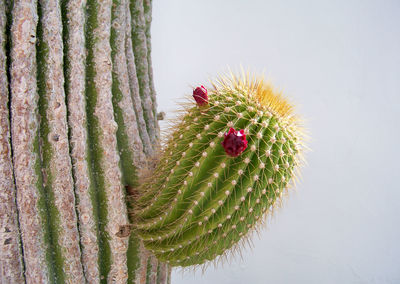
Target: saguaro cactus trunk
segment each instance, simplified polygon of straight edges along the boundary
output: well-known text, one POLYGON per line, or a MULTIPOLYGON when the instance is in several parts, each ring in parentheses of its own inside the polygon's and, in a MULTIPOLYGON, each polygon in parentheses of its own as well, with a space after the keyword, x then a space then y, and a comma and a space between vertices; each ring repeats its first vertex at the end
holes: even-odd
POLYGON ((0 273, 0 283, 168 283, 171 269, 151 255, 131 230, 126 199, 126 187, 136 186, 138 182, 136 169, 145 167, 147 159, 154 154, 159 138, 156 101, 152 74, 150 44, 151 0, 62 0, 30 0, 0 1, 0 273))

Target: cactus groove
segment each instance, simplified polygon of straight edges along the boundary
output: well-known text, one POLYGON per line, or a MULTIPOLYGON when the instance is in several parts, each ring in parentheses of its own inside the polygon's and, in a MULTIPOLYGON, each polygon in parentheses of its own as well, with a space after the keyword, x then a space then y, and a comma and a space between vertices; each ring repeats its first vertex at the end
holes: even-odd
MULTIPOLYGON (((0 6, 0 181, 1 188, 0 197, 0 283, 109 283, 164 284, 169 281, 170 267, 144 248, 143 243, 135 232, 130 230, 126 190, 138 184, 137 168, 144 168, 157 146, 159 135, 150 51, 151 0, 109 0, 105 1, 83 0, 23 0, 19 1, 1 1, 0 6)), ((130 203, 130 209, 136 208, 136 203, 130 203)))
POLYGON ((173 266, 187 266, 201 264, 233 251, 232 248, 238 247, 274 208, 291 183, 296 179, 296 173, 302 162, 302 153, 304 137, 301 120, 293 113, 292 106, 277 92, 261 79, 243 73, 240 78, 233 75, 223 76, 213 83, 213 88, 207 97, 207 90, 197 88, 194 92, 194 100, 184 106, 183 112, 167 136, 158 165, 147 181, 141 184, 138 197, 132 199, 137 205, 132 213, 136 230, 147 248, 159 258, 173 266), (232 135, 246 135, 242 139, 248 142, 239 155, 228 155, 222 144, 230 128, 232 135), (232 130, 245 130, 238 134, 232 130))

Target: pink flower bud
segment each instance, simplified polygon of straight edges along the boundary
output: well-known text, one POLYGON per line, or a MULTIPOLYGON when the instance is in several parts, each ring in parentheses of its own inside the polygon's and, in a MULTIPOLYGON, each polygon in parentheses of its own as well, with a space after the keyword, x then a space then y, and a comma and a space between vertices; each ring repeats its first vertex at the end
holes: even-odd
POLYGON ((203 86, 199 87, 197 87, 197 88, 193 90, 193 96, 196 102, 199 106, 204 106, 208 104, 208 100, 207 89, 203 86))
POLYGON ((230 156, 235 157, 239 156, 247 147, 248 142, 246 139, 246 134, 245 136, 244 131, 242 128, 240 131, 236 131, 234 128, 230 128, 229 132, 224 134, 224 141, 221 143, 225 150, 226 154, 230 156))

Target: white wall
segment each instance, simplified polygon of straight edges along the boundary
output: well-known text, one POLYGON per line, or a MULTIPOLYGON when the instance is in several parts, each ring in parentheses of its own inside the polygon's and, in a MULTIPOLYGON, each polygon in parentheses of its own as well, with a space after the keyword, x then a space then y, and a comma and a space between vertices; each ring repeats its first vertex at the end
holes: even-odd
POLYGON ((310 143, 313 152, 307 153, 308 165, 304 168, 302 181, 260 236, 254 239, 254 249, 245 250, 242 259, 236 258, 222 267, 208 269, 205 273, 173 273, 173 284, 216 283, 220 284, 309 283, 400 283, 400 165, 400 1, 317 1, 161 0, 154 2, 152 37, 154 73, 160 111, 164 109, 170 117, 176 101, 185 94, 190 94, 192 85, 207 83, 207 79, 225 70, 227 66, 237 67, 241 64, 255 71, 263 71, 276 87, 280 87, 298 106, 298 111, 308 120, 307 126, 312 136, 310 143))

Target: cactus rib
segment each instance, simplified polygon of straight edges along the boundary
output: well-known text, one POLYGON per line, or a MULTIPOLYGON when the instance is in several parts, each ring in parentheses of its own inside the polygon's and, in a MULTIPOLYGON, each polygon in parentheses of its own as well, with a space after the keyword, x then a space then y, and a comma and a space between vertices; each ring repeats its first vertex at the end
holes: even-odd
POLYGON ((79 238, 77 226, 77 218, 75 208, 75 199, 72 175, 72 169, 69 152, 64 86, 62 29, 61 10, 58 2, 40 1, 39 12, 40 24, 38 28, 39 43, 37 48, 38 74, 39 109, 41 118, 40 127, 43 176, 44 187, 47 198, 47 207, 49 211, 50 234, 55 266, 55 279, 59 282, 84 282, 84 277, 79 244, 79 238))
POLYGON ((94 179, 92 171, 90 166, 91 162, 89 150, 87 114, 86 114, 85 81, 85 71, 86 59, 80 55, 85 53, 85 32, 86 18, 85 16, 86 0, 80 0, 78 1, 66 1, 62 2, 63 25, 63 32, 65 40, 64 49, 64 69, 66 98, 67 102, 70 152, 73 169, 73 174, 78 215, 79 219, 80 242, 82 253, 82 263, 84 270, 86 280, 90 283, 98 283, 100 279, 98 262, 99 258, 98 228, 97 224, 98 220, 94 179))
POLYGON ((157 107, 156 94, 153 77, 152 59, 151 54, 151 33, 150 33, 152 18, 152 0, 143 0, 144 14, 146 27, 145 31, 146 39, 147 54, 148 68, 150 94, 152 101, 153 114, 155 119, 154 122, 155 131, 155 135, 158 142, 160 136, 160 131, 157 119, 157 107))
POLYGON ((126 9, 126 41, 125 45, 128 70, 130 92, 132 99, 136 116, 139 133, 143 145, 143 149, 146 155, 153 155, 153 149, 152 144, 150 140, 149 133, 146 127, 146 123, 144 113, 142 106, 142 100, 140 95, 138 78, 136 64, 136 55, 134 55, 133 48, 132 35, 133 31, 131 15, 131 7, 130 2, 132 1, 127 1, 125 11, 126 9))
POLYGON ((25 276, 27 282, 48 282, 50 278, 48 263, 48 246, 45 239, 47 216, 46 209, 42 206, 44 197, 43 192, 40 165, 38 134, 39 127, 37 106, 38 98, 36 86, 36 58, 35 37, 38 18, 36 1, 19 1, 14 3, 12 13, 13 21, 11 29, 11 98, 11 127, 14 171, 22 242, 24 248, 25 276))
POLYGON ((0 242, 1 246, 0 251, 0 271, 2 271, 1 280, 8 283, 20 283, 24 282, 24 270, 22 258, 19 224, 18 224, 16 200, 16 190, 14 180, 10 140, 10 126, 8 105, 9 101, 8 79, 7 77, 8 63, 6 51, 8 46, 6 46, 8 34, 6 34, 9 28, 9 23, 6 17, 6 4, 3 0, 0 4, 0 32, 1 36, 0 43, 0 189, 0 229, 1 227, 0 242))
POLYGON ((156 133, 155 124, 156 118, 154 114, 153 106, 150 89, 149 79, 147 43, 145 31, 146 31, 146 24, 144 14, 144 9, 143 0, 138 0, 136 1, 130 1, 131 22, 132 34, 132 44, 134 52, 135 60, 136 72, 139 85, 139 90, 144 116, 146 123, 146 128, 152 145, 156 145, 156 133))

